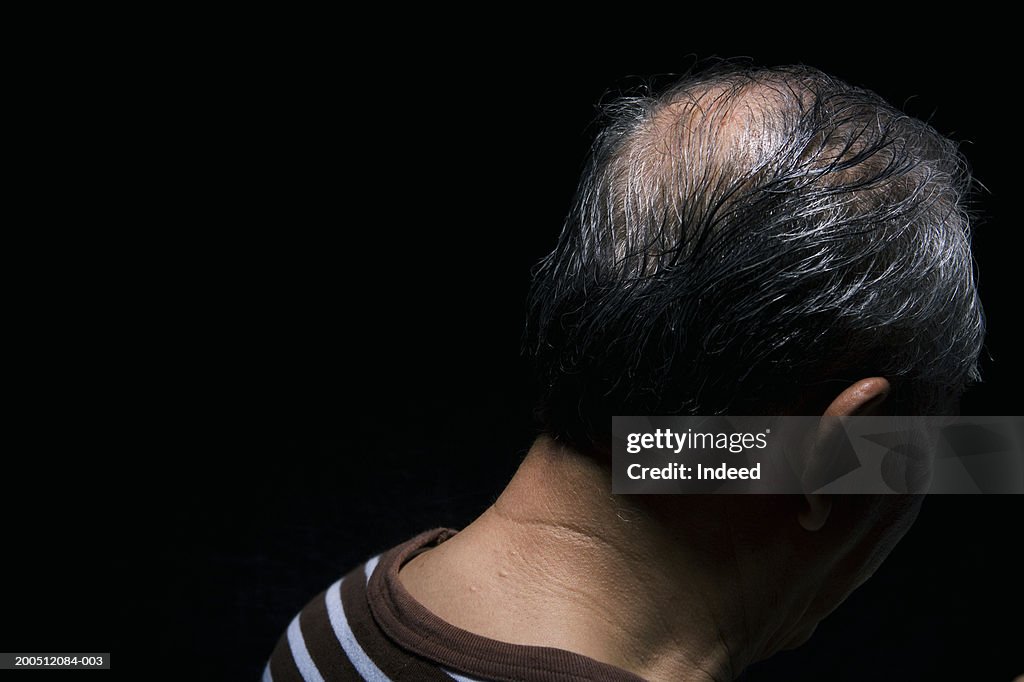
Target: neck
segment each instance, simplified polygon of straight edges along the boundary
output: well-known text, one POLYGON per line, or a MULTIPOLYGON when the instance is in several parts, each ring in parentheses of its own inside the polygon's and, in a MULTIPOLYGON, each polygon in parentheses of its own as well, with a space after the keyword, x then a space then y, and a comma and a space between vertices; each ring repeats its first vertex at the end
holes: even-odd
POLYGON ((506 490, 484 514, 447 542, 415 558, 402 568, 400 578, 413 597, 445 621, 480 635, 505 642, 563 648, 623 668, 650 680, 732 680, 747 664, 771 654, 789 639, 792 623, 782 621, 783 613, 799 610, 799 604, 779 604, 779 593, 766 582, 779 573, 754 551, 736 552, 728 507, 737 500, 702 497, 700 505, 722 504, 710 514, 691 514, 684 524, 678 518, 686 514, 685 499, 656 500, 642 507, 627 496, 612 496, 609 468, 543 437, 536 442, 506 490), (751 633, 775 633, 751 639, 751 633))

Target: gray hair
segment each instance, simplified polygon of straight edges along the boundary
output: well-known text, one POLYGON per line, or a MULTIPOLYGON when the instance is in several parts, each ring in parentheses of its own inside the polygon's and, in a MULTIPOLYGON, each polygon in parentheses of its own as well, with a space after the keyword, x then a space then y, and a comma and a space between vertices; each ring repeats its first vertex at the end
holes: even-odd
POLYGON ((985 331, 975 282, 966 199, 972 183, 969 167, 955 145, 924 123, 900 112, 875 94, 808 67, 749 69, 728 64, 684 79, 659 96, 628 96, 609 105, 556 248, 535 268, 526 346, 536 361, 542 392, 539 411, 546 431, 581 445, 606 441, 612 414, 707 414, 807 410, 816 406, 807 398, 833 383, 880 375, 893 381, 900 410, 909 413, 944 412, 978 374, 977 361, 985 331))

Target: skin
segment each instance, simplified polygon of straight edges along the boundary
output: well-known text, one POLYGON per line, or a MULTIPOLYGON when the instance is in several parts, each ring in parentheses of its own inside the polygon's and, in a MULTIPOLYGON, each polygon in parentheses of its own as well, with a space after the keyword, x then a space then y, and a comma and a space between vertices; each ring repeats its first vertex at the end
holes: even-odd
MULTIPOLYGON (((751 663, 807 641, 817 624, 873 573, 913 522, 921 499, 908 496, 614 496, 608 464, 542 437, 536 441, 505 491, 480 517, 448 541, 412 559, 401 570, 398 578, 415 599, 441 618, 465 630, 500 641, 563 648, 622 668, 649 680, 730 680, 751 663)), ((855 382, 835 398, 824 413, 836 416, 871 414, 885 404, 890 383, 878 377, 855 382)))

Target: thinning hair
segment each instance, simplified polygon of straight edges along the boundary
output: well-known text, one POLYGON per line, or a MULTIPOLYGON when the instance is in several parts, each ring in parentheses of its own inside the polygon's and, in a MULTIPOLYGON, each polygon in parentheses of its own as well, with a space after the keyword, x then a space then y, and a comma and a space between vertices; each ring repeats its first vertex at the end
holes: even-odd
POLYGON ((810 409, 820 389, 869 376, 884 376, 893 383, 899 410, 907 414, 945 411, 977 375, 984 325, 975 282, 966 201, 973 179, 956 145, 923 122, 900 112, 875 94, 805 66, 758 69, 728 64, 685 78, 658 96, 626 96, 606 106, 604 125, 598 134, 556 247, 534 270, 526 346, 535 359, 542 392, 538 411, 545 431, 581 447, 607 444, 612 414, 766 414, 810 409))

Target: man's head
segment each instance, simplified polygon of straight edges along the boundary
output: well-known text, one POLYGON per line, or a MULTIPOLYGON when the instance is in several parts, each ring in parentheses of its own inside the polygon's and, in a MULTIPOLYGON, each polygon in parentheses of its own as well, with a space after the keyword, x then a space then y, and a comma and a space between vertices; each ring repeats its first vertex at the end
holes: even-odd
POLYGON ((922 122, 902 114, 876 95, 809 68, 748 69, 727 65, 685 79, 661 95, 625 98, 610 106, 556 249, 537 268, 531 299, 529 348, 537 361, 542 386, 541 415, 546 432, 583 450, 606 449, 612 414, 821 414, 845 387, 864 377, 884 377, 892 384, 891 408, 907 414, 948 412, 977 372, 984 325, 972 267, 969 221, 964 202, 972 179, 955 145, 922 122))

